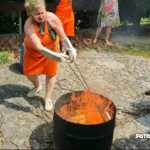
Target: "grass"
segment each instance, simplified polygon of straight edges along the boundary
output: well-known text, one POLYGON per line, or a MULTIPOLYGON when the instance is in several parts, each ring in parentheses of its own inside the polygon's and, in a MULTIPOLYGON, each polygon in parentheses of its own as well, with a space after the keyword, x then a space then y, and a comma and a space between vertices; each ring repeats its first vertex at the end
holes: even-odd
POLYGON ((150 18, 141 18, 140 26, 141 25, 143 25, 150 24, 150 18))
POLYGON ((150 44, 122 44, 121 47, 121 53, 124 55, 128 55, 139 56, 143 56, 145 58, 150 58, 150 44))
MULTIPOLYGON (((150 17, 146 18, 141 18, 140 23, 140 25, 145 25, 150 24, 150 17)), ((129 26, 134 24, 134 23, 126 21, 127 22, 121 22, 121 25, 128 25, 129 26)))
POLYGON ((9 53, 4 51, 0 50, 0 64, 5 64, 12 61, 12 59, 9 53))
MULTIPOLYGON (((135 44, 130 43, 132 44, 120 44, 119 49, 123 55, 130 55, 137 56, 141 56, 145 58, 150 58, 150 43, 144 44, 146 43, 141 44, 143 43, 138 43, 138 42, 135 44)), ((150 24, 150 17, 146 18, 141 18, 140 24, 141 26, 148 25, 150 24)), ((149 29, 147 28, 148 29, 146 35, 144 34, 145 38, 150 38, 149 33, 149 29), (149 35, 148 36, 148 37, 145 36, 149 35)), ((143 29, 143 33, 146 33, 145 32, 144 27, 143 29)), ((135 30, 138 34, 138 30, 137 32, 135 28, 135 30)), ((139 31, 142 31, 142 27, 141 30, 139 31)))

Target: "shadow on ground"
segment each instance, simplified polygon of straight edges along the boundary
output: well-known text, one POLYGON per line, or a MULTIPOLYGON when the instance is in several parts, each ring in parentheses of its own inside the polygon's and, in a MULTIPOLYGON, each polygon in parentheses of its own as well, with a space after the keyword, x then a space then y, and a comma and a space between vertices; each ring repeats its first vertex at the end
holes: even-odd
POLYGON ((148 96, 143 95, 138 102, 134 103, 133 102, 133 106, 139 110, 139 112, 138 117, 135 117, 136 121, 137 122, 146 127, 150 128, 150 95, 148 96))
POLYGON ((53 123, 50 122, 50 123, 43 124, 37 127, 32 133, 29 138, 29 141, 31 149, 40 149, 49 150, 53 150, 53 123))
POLYGON ((23 75, 22 69, 21 68, 20 63, 14 63, 9 66, 9 70, 17 74, 23 75))
POLYGON ((0 105, 3 105, 8 108, 17 110, 18 111, 22 111, 26 112, 31 111, 29 106, 32 105, 32 106, 36 108, 41 107, 41 105, 44 106, 44 102, 42 98, 38 96, 31 98, 26 97, 26 96, 30 89, 27 87, 23 85, 18 84, 16 85, 12 84, 9 84, 5 85, 1 85, 0 88, 0 105), (24 102, 25 104, 24 100, 30 104, 30 105, 26 105, 25 107, 24 102), (21 99, 18 99, 19 98, 21 99))

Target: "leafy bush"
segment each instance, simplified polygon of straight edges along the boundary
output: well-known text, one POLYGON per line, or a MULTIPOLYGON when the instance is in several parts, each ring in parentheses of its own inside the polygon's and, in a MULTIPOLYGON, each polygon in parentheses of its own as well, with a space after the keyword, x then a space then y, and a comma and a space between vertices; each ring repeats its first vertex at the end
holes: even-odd
POLYGON ((11 57, 9 53, 10 52, 7 52, 0 50, 0 64, 4 64, 10 62, 11 61, 11 57))

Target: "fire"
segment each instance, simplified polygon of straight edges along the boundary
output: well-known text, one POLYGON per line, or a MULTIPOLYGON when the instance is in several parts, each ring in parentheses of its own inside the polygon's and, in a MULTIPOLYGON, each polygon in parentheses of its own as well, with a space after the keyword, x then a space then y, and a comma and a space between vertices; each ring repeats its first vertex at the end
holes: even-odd
POLYGON ((59 116, 66 120, 74 123, 85 124, 98 124, 106 122, 112 119, 114 115, 114 111, 112 107, 111 107, 113 103, 109 100, 104 97, 99 95, 95 93, 92 93, 88 91, 84 91, 84 92, 73 92, 68 102, 62 106, 56 111, 59 116))

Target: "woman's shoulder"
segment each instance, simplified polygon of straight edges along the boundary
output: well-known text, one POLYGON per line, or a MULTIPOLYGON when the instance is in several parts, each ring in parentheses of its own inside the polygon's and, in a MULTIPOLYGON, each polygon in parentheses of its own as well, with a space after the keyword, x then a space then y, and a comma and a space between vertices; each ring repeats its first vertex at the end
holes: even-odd
POLYGON ((29 32, 33 30, 34 32, 34 25, 32 17, 30 17, 25 21, 24 28, 25 32, 29 32))
POLYGON ((51 12, 47 12, 47 17, 50 18, 54 17, 55 15, 55 14, 51 12))
POLYGON ((32 17, 28 17, 26 21, 25 20, 25 24, 31 24, 29 25, 33 24, 33 20, 32 17))
POLYGON ((50 22, 55 22, 59 19, 58 18, 55 14, 51 12, 47 12, 47 20, 50 22))
POLYGON ((50 20, 54 20, 58 18, 55 14, 51 12, 47 12, 47 18, 50 20))
POLYGON ((53 13, 51 12, 47 12, 47 22, 48 20, 50 24, 54 29, 56 25, 59 21, 58 17, 53 13))

